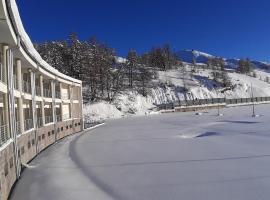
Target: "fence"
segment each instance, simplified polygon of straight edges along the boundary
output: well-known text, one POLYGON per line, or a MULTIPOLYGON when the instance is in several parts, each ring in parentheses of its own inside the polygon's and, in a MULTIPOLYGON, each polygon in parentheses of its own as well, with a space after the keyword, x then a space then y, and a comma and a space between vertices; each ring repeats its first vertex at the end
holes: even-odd
POLYGON ((31 94, 31 86, 30 82, 24 81, 22 81, 23 86, 22 90, 23 88, 23 92, 31 94))
POLYGON ((8 142, 6 141, 10 138, 8 133, 8 129, 7 125, 4 125, 0 126, 0 146, 6 142, 8 142))
POLYGON ((61 93, 58 91, 56 91, 55 94, 55 98, 60 99, 61 99, 61 93))
POLYGON ((37 120, 37 127, 40 128, 43 126, 43 118, 42 117, 38 117, 37 120))
POLYGON ((227 105, 233 105, 242 104, 257 103, 270 102, 270 97, 255 97, 253 98, 239 98, 235 99, 219 98, 203 99, 185 100, 173 101, 169 103, 160 104, 156 105, 158 108, 158 110, 164 110, 173 109, 179 107, 190 107, 199 106, 201 107, 209 105, 220 105, 218 104, 227 105))
POLYGON ((52 123, 53 121, 53 116, 45 116, 45 124, 52 123))
POLYGON ((38 96, 41 96, 41 88, 38 86, 35 87, 36 91, 36 95, 38 96))
POLYGON ((64 100, 70 99, 70 97, 69 93, 62 93, 61 95, 62 99, 66 99, 64 100))
POLYGON ((101 124, 105 122, 105 121, 102 120, 100 121, 86 122, 88 121, 84 120, 84 129, 87 129, 101 124))
MULTIPOLYGON (((4 64, 0 63, 0 81, 4 83, 5 81, 6 83, 6 75, 4 70, 3 69, 3 65, 4 64)), ((1 61, 1 60, 0 59, 0 61, 1 61)))
POLYGON ((62 120, 62 119, 61 115, 56 115, 56 120, 57 122, 61 122, 62 120))
POLYGON ((24 125, 25 131, 29 130, 33 128, 33 120, 31 119, 27 119, 24 121, 24 125))
POLYGON ((19 135, 21 134, 21 125, 19 121, 16 121, 16 134, 19 135))
POLYGON ((52 96, 51 90, 44 88, 43 91, 44 95, 43 93, 44 97, 46 97, 51 98, 52 96))

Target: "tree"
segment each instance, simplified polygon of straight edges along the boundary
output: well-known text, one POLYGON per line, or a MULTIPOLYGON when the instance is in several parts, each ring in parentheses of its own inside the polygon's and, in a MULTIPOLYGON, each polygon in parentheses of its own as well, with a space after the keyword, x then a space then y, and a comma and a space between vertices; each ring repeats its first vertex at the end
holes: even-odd
POLYGON ((248 58, 247 59, 243 59, 239 60, 237 69, 236 70, 238 73, 247 74, 251 72, 252 70, 253 72, 253 65, 248 58))
POLYGON ((133 88, 133 84, 135 77, 134 77, 138 66, 139 58, 135 50, 131 50, 128 52, 127 61, 127 67, 128 71, 127 75, 128 73, 129 87, 133 88))
POLYGON ((212 76, 214 80, 215 81, 219 83, 224 87, 227 87, 231 85, 231 82, 227 72, 225 69, 225 63, 223 59, 215 57, 216 58, 209 58, 207 62, 207 64, 208 68, 212 69, 212 76))
POLYGON ((143 96, 147 96, 147 90, 150 85, 149 85, 151 80, 153 79, 154 75, 155 72, 143 65, 141 65, 138 69, 138 76, 139 74, 138 79, 138 88, 139 94, 140 92, 143 96))

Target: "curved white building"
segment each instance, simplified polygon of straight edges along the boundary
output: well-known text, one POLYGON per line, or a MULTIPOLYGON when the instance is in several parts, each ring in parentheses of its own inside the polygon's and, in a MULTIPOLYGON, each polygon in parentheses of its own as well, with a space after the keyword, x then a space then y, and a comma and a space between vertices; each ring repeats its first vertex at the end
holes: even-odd
POLYGON ((0 0, 0 200, 6 200, 15 181, 20 177, 21 167, 35 157, 42 150, 57 140, 69 135, 83 130, 82 107, 82 85, 81 81, 74 79, 59 72, 43 60, 34 48, 32 43, 25 31, 23 27, 15 0, 0 0))

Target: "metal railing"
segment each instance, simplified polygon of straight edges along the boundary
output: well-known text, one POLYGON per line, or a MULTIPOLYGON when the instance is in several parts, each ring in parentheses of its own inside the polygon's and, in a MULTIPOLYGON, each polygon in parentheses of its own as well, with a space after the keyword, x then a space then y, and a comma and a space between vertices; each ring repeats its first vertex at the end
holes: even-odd
POLYGON ((55 94, 55 98, 60 99, 61 99, 61 93, 58 91, 56 91, 55 94))
POLYGON ((14 89, 16 89, 17 91, 18 87, 17 76, 14 74, 13 73, 13 77, 14 89))
POLYGON ((4 83, 5 83, 6 78, 6 74, 5 74, 3 69, 3 65, 4 64, 0 63, 0 81, 4 83))
POLYGON ((72 99, 74 100, 78 100, 78 93, 76 92, 75 91, 72 95, 72 99))
POLYGON ((51 90, 45 88, 44 87, 43 92, 44 97, 52 98, 52 94, 51 90))
POLYGON ((39 128, 43 126, 43 118, 42 117, 38 117, 37 120, 37 127, 39 128))
POLYGON ((68 114, 64 114, 63 116, 63 120, 70 119, 70 115, 68 114))
POLYGON ((16 135, 18 135, 22 134, 21 131, 21 125, 19 121, 16 121, 16 135))
POLYGON ((36 91, 36 95, 38 96, 41 96, 41 88, 38 86, 35 87, 36 91))
POLYGON ((22 86, 23 92, 31 94, 31 84, 30 83, 26 81, 22 81, 22 86))
POLYGON ((61 95, 62 99, 67 99, 65 100, 70 99, 70 97, 69 93, 62 93, 61 95))
POLYGON ((45 124, 52 123, 53 121, 53 116, 45 116, 45 124))
POLYGON ((246 104, 256 102, 258 102, 257 103, 270 101, 270 97, 255 97, 253 98, 239 98, 235 99, 219 98, 203 99, 185 100, 173 101, 169 103, 160 104, 156 105, 160 111, 161 110, 173 109, 176 107, 190 107, 195 106, 212 105, 225 104, 223 105, 246 104))
POLYGON ((7 125, 4 125, 0 126, 0 146, 1 146, 5 143, 7 142, 10 137, 8 133, 8 129, 7 125))
POLYGON ((26 119, 24 122, 24 127, 25 131, 29 130, 33 128, 33 120, 31 119, 26 119))
POLYGON ((63 121, 62 120, 61 115, 57 115, 56 117, 56 121, 59 122, 63 121))

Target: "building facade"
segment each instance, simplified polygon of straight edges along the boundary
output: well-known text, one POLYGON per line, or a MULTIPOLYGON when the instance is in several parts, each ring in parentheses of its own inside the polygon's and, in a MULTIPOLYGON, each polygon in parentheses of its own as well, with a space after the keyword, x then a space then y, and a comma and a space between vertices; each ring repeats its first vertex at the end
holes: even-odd
POLYGON ((58 140, 66 136, 83 130, 82 101, 82 82, 62 74, 45 62, 36 51, 24 29, 21 21, 15 0, 0 0, 0 200, 6 200, 12 187, 21 174, 21 166, 29 162, 41 151, 58 140))

